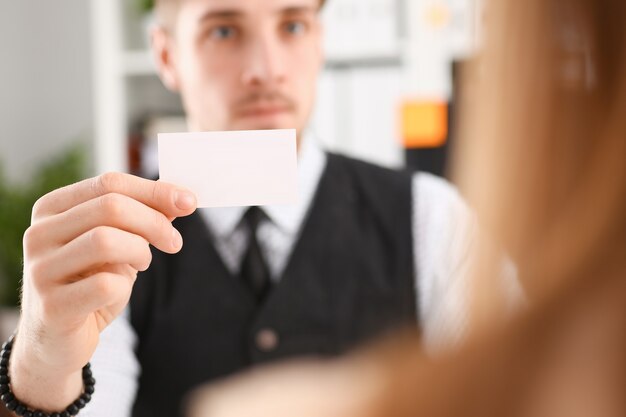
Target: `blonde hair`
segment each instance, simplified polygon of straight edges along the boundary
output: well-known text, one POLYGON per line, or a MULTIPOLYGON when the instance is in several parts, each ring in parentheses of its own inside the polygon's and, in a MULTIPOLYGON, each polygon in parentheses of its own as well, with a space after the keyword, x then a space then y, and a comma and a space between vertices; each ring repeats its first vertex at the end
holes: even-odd
POLYGON ((455 177, 477 214, 489 241, 506 250, 519 268, 519 279, 527 293, 531 307, 509 323, 500 322, 502 304, 492 289, 499 278, 494 260, 498 254, 488 243, 476 273, 474 322, 479 328, 458 351, 432 360, 420 353, 415 339, 384 345, 378 357, 389 371, 388 390, 370 409, 369 416, 473 416, 496 415, 521 416, 626 415, 623 391, 626 381, 626 59, 626 2, 620 0, 493 0, 487 7, 484 51, 465 74, 461 136, 455 159, 455 177))
MULTIPOLYGON (((622 0, 544 0, 506 1, 492 1, 486 15, 487 31, 483 55, 469 72, 465 86, 473 88, 466 95, 460 145, 455 159, 457 180, 471 204, 475 207, 488 238, 503 246, 519 267, 521 283, 532 300, 559 288, 574 275, 589 276, 623 248, 626 237, 626 179, 624 174, 626 129, 626 6, 622 0)), ((498 305, 485 297, 495 285, 487 280, 499 278, 487 268, 477 275, 478 310, 484 305, 498 305)), ((482 319, 493 316, 494 311, 485 310, 482 319)))
MULTIPOLYGON (((170 28, 174 26, 175 15, 177 15, 180 2, 185 0, 155 0, 155 8, 157 20, 161 26, 170 28)), ((327 0, 320 0, 319 5, 320 11, 324 6, 327 0)))

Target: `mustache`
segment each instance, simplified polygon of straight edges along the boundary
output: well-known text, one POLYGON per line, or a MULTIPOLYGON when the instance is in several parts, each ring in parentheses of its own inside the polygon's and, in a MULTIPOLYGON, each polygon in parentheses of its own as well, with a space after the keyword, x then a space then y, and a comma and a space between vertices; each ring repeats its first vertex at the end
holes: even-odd
POLYGON ((235 110, 245 110, 245 109, 262 103, 274 106, 284 107, 290 110, 294 110, 296 107, 296 102, 286 95, 276 91, 264 91, 262 92, 256 92, 248 94, 236 101, 234 106, 235 110))

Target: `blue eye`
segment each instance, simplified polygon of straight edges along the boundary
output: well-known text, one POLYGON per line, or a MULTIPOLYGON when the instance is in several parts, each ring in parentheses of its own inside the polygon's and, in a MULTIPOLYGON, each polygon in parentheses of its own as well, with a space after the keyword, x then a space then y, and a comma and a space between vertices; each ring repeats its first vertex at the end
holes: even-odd
POLYGON ((232 38, 235 36, 236 32, 234 28, 230 26, 222 26, 214 28, 211 32, 211 37, 217 39, 223 40, 232 38))
POLYGON ((298 35, 304 33, 305 29, 306 28, 304 23, 302 22, 297 21, 293 21, 291 22, 287 22, 284 26, 284 30, 288 33, 292 35, 298 35))

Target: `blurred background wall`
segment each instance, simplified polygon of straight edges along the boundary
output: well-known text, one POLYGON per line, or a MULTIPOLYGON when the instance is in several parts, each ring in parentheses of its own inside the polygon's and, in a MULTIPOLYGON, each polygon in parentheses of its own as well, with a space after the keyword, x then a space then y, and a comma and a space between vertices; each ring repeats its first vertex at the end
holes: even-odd
POLYGON ((92 71, 90 3, 84 0, 60 0, 50 1, 28 0, 0 0, 0 123, 0 160, 5 167, 5 173, 13 182, 28 178, 40 163, 76 141, 90 143, 93 138, 92 71))
MULTIPOLYGON (((0 76, 3 86, 0 92, 0 158, 10 179, 27 178, 41 161, 77 141, 87 143, 94 164, 91 174, 115 169, 138 172, 140 163, 151 169, 150 140, 156 131, 181 129, 182 108, 177 97, 165 91, 156 76, 147 48, 145 31, 150 22, 150 14, 140 8, 138 0, 57 0, 53 2, 0 0, 0 41, 2 45, 0 76), (145 150, 142 162, 136 152, 145 150)), ((312 125, 326 147, 388 166, 418 165, 406 149, 407 133, 402 117, 407 102, 448 107, 454 100, 452 64, 465 58, 472 50, 476 35, 475 18, 478 0, 329 0, 324 11, 328 63, 320 80, 319 97, 312 125)), ((422 148, 424 156, 446 141, 436 140, 430 144, 418 138, 409 148, 422 148)), ((438 109, 417 107, 425 118, 436 118, 438 109)), ((436 166, 420 163, 427 170, 441 171, 442 162, 437 160, 436 166)), ((449 120, 437 120, 435 124, 445 124, 449 120)))
MULTIPOLYGON (((453 68, 469 56, 477 43, 479 0, 328 0, 322 14, 325 30, 326 67, 320 79, 317 106, 311 125, 326 148, 392 167, 408 165, 442 174, 448 147, 450 114, 454 99, 453 68)), ((91 0, 95 74, 95 129, 96 171, 125 170, 151 176, 155 174, 155 136, 156 132, 179 131, 185 129, 180 100, 165 90, 158 80, 147 46, 146 29, 150 24, 150 13, 140 9, 137 0, 91 0)))
MULTIPOLYGON (((156 133, 186 129, 180 99, 161 86, 149 53, 146 32, 152 21, 150 11, 141 7, 151 2, 143 0, 0 0, 0 221, 0 305, 16 305, 21 274, 21 238, 30 221, 30 209, 38 196, 82 177, 112 170, 127 171, 148 176, 156 176, 156 133), (78 144, 82 145, 82 154, 71 151, 78 144)), ((387 166, 417 168, 441 175, 445 173, 445 159, 453 139, 450 123, 455 101, 455 69, 470 57, 478 41, 478 19, 481 0, 328 0, 323 13, 327 62, 319 81, 318 99, 311 126, 326 148, 387 166)))

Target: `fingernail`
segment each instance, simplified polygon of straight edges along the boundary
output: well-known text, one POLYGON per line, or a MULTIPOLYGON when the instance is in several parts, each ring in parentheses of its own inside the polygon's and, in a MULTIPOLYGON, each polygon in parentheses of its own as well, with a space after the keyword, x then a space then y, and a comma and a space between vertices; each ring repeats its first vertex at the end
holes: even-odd
POLYGON ((182 210, 186 210, 190 209, 194 207, 196 203, 196 198, 192 193, 185 191, 177 191, 175 198, 175 203, 178 208, 182 210))
POLYGON ((175 249, 180 249, 178 248, 182 247, 182 237, 179 232, 175 229, 173 229, 172 242, 172 244, 175 249))

